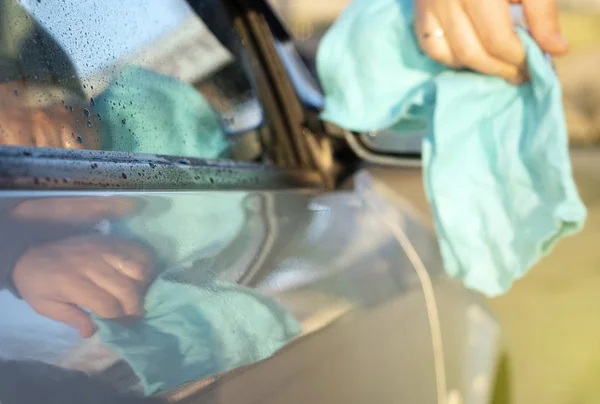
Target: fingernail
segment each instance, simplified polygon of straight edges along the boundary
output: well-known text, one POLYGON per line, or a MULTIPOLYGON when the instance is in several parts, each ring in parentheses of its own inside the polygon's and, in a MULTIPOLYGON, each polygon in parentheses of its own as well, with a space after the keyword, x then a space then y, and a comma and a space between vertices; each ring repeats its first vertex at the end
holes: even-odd
POLYGON ((90 338, 94 335, 95 331, 94 329, 81 329, 80 332, 80 337, 85 339, 90 338))
POLYGON ((565 37, 560 34, 555 34, 552 38, 554 43, 559 44, 565 48, 569 46, 568 42, 565 37))

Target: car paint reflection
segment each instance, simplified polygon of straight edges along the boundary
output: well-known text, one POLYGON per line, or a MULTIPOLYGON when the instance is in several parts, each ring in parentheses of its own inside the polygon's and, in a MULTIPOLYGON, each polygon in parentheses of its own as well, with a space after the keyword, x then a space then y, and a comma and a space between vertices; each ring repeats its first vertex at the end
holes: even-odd
MULTIPOLYGON (((152 250, 159 276, 175 277, 180 283, 202 287, 226 283, 251 290, 285 309, 300 324, 300 333, 288 341, 309 335, 354 312, 375 307, 407 294, 421 294, 419 280, 412 265, 392 234, 381 223, 381 212, 373 212, 371 203, 386 204, 376 193, 363 190, 320 195, 309 192, 242 192, 238 191, 122 193, 96 194, 77 192, 42 192, 32 198, 20 193, 4 193, 0 199, 0 209, 5 212, 3 225, 19 231, 11 242, 18 244, 36 234, 35 242, 57 241, 57 237, 88 235, 103 227, 105 236, 139 241, 152 250), (58 224, 63 231, 59 234, 54 232, 58 224)), ((140 390, 139 379, 123 361, 122 355, 104 345, 98 336, 83 341, 68 327, 37 315, 22 302, 5 291, 0 293, 0 357, 35 359, 99 375, 124 390, 140 390)), ((432 235, 407 212, 389 206, 388 218, 401 224, 411 238, 435 245, 432 235)), ((232 370, 249 363, 247 358, 229 362, 204 374, 196 374, 196 379, 232 370)), ((261 341, 255 339, 252 349, 269 353, 251 357, 251 363, 267 358, 282 347, 276 346, 266 351, 260 348, 261 341)), ((224 311, 233 303, 224 298, 219 303, 224 311)), ((243 334, 249 330, 240 321, 237 331, 243 334)), ((420 311, 427 318, 422 300, 420 311)))

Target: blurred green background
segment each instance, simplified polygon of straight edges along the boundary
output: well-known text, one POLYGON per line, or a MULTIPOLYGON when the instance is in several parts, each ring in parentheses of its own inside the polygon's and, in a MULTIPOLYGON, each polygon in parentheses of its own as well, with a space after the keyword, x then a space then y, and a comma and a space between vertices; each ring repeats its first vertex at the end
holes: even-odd
MULTIPOLYGON (((582 196, 589 210, 589 218, 584 232, 563 242, 507 294, 490 302, 500 319, 503 328, 510 369, 509 375, 510 393, 500 401, 515 404, 600 404, 600 148, 600 0, 563 0, 561 4, 561 23, 564 35, 570 43, 571 51, 567 56, 555 60, 557 71, 563 85, 564 102, 572 146, 574 172, 582 196)), ((271 0, 282 14, 301 42, 311 47, 316 47, 315 39, 339 14, 349 0, 271 0)))

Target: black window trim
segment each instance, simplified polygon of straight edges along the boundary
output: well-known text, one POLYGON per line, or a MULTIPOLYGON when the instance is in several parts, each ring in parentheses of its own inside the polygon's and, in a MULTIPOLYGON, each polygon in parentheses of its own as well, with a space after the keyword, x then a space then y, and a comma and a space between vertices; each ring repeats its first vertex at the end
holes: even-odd
POLYGON ((236 162, 224 160, 210 160, 148 154, 83 150, 10 146, 12 147, 0 147, 0 190, 124 190, 270 190, 294 188, 306 188, 317 189, 322 187, 321 177, 315 171, 283 169, 260 164, 236 162))
MULTIPOLYGON (((254 71, 259 98, 263 104, 263 108, 270 121, 272 131, 270 139, 265 139, 265 143, 271 152, 271 158, 277 166, 289 168, 316 169, 316 164, 304 132, 306 119, 305 110, 296 92, 276 45, 276 41, 282 41, 290 38, 285 28, 265 0, 224 0, 224 4, 228 7, 236 28, 252 59, 258 61, 254 71)), ((191 2, 203 0, 187 0, 191 2)))

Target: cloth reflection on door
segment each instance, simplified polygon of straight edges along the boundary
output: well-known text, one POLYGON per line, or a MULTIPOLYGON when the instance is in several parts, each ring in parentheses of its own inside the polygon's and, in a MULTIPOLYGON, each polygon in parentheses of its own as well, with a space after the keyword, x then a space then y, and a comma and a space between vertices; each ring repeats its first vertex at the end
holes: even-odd
POLYGON ((124 326, 118 322, 95 318, 100 337, 105 344, 119 352, 138 376, 147 395, 171 389, 187 382, 194 381, 268 358, 301 332, 301 326, 295 318, 273 300, 251 289, 222 282, 213 282, 203 285, 191 285, 164 279, 160 279, 153 284, 146 297, 147 316, 132 325, 124 326))

